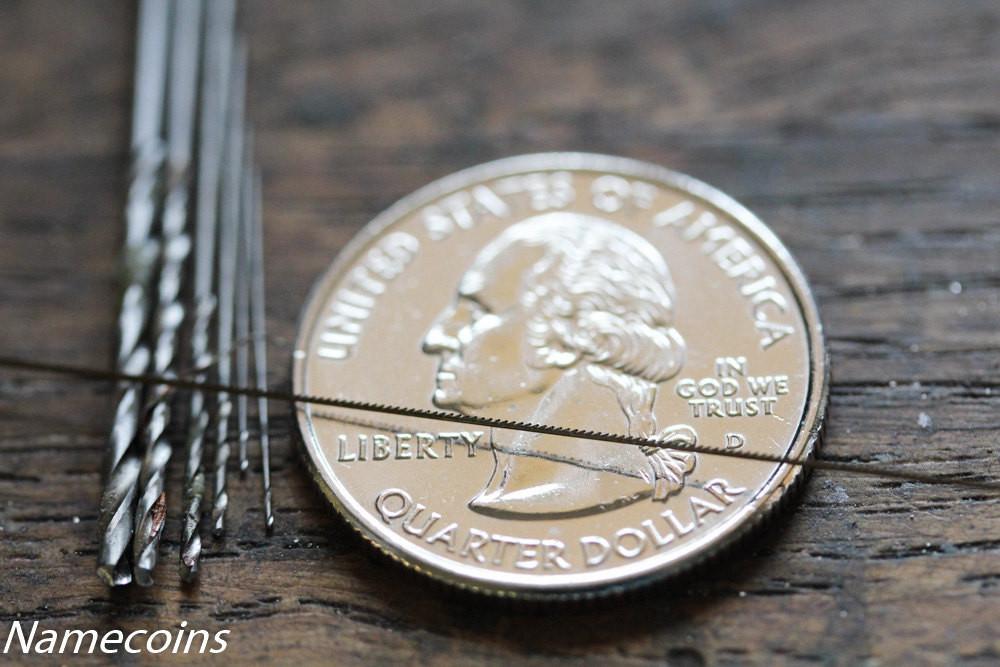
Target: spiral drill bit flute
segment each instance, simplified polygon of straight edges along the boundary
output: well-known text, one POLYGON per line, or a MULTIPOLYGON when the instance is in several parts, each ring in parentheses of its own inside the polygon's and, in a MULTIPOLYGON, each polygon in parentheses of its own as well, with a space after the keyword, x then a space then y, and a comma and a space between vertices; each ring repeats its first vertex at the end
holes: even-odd
MULTIPOLYGON (((199 370, 195 380, 202 382, 207 380, 206 370, 214 358, 210 350, 210 327, 216 304, 216 297, 213 290, 216 234, 218 225, 218 198, 226 123, 233 44, 235 5, 232 0, 215 0, 208 4, 203 62, 199 130, 200 134, 196 213, 196 231, 194 271, 194 318, 190 340, 192 364, 199 370)), ((205 439, 210 421, 205 393, 196 389, 190 394, 190 423, 185 450, 185 469, 180 567, 181 577, 188 582, 196 578, 199 569, 202 543, 199 527, 206 484, 203 464, 205 439)))
MULTIPOLYGON (((241 212, 238 236, 239 244, 236 273, 235 338, 236 384, 241 387, 249 386, 250 364, 250 275, 252 216, 253 199, 251 192, 253 185, 253 174, 251 162, 248 158, 245 162, 241 194, 241 212)), ((248 451, 249 437, 249 397, 244 394, 236 396, 239 451, 239 470, 244 476, 249 467, 248 451)), ((245 152, 248 157, 253 154, 251 137, 248 132, 245 142, 245 152)))
MULTIPOLYGON (((243 104, 245 85, 246 57, 244 48, 241 44, 236 51, 231 82, 229 115, 226 135, 226 156, 220 214, 218 266, 217 351, 217 382, 224 386, 231 384, 232 370, 231 356, 228 352, 233 342, 236 288, 236 272, 239 247, 238 238, 240 223, 245 130, 243 104)), ((229 431, 232 401, 228 391, 218 393, 215 418, 216 433, 214 471, 214 490, 212 520, 214 534, 221 535, 225 529, 225 515, 228 507, 227 468, 230 454, 229 431)))
MULTIPOLYGON (((147 369, 150 353, 144 339, 151 311, 150 286, 158 255, 158 243, 153 234, 161 169, 164 155, 161 136, 167 60, 168 4, 156 0, 141 0, 139 11, 139 34, 134 88, 135 92, 131 145, 131 180, 126 208, 126 235, 124 257, 125 286, 119 319, 119 339, 118 368, 129 373, 143 373, 147 369)), ((131 580, 127 551, 131 541, 137 479, 142 464, 131 446, 136 438, 143 391, 139 385, 122 383, 119 387, 114 422, 108 448, 106 485, 101 499, 99 523, 101 534, 97 569, 99 576, 112 586, 129 584, 131 580)))
MULTIPOLYGON (((254 366, 256 378, 256 388, 262 392, 267 390, 266 321, 263 258, 262 191, 259 176, 254 175, 250 179, 250 188, 248 208, 252 213, 247 217, 250 228, 247 233, 250 238, 250 308, 254 345, 254 366)), ((274 518, 271 487, 268 400, 262 393, 257 399, 259 437, 262 471, 262 485, 265 526, 269 532, 274 526, 274 518)))
MULTIPOLYGON (((162 254, 159 280, 158 305, 155 322, 156 338, 153 361, 154 373, 169 377, 177 376, 178 352, 178 331, 184 319, 185 309, 181 300, 181 289, 191 242, 188 232, 188 208, 195 112, 202 5, 200 0, 177 0, 174 13, 171 58, 168 116, 167 172, 166 176, 167 190, 162 217, 162 254)), ((133 548, 133 575, 136 582, 145 586, 151 585, 166 513, 164 490, 167 464, 172 454, 172 446, 166 436, 166 429, 171 419, 171 394, 165 386, 154 388, 152 399, 148 400, 150 414, 145 432, 146 453, 139 481, 140 490, 136 515, 133 548)))

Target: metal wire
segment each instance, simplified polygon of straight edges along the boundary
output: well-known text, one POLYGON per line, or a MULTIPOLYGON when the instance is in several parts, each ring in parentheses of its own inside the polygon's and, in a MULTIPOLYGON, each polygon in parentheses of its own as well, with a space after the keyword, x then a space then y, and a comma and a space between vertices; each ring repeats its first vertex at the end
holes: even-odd
MULTIPOLYGON (((209 393, 227 392, 232 395, 240 394, 295 404, 318 405, 337 408, 459 423, 494 428, 600 441, 634 446, 663 447, 659 441, 631 436, 566 427, 460 414, 428 409, 389 405, 349 399, 316 396, 276 390, 229 386, 177 378, 159 377, 147 374, 134 374, 67 364, 39 362, 0 356, 0 367, 41 372, 48 372, 101 381, 125 381, 151 385, 164 385, 182 389, 195 389, 209 393)), ((734 450, 695 444, 670 444, 671 449, 738 459, 873 476, 930 484, 958 486, 988 491, 1000 491, 1000 482, 953 475, 943 475, 907 470, 897 466, 837 461, 823 458, 803 458, 734 450)))

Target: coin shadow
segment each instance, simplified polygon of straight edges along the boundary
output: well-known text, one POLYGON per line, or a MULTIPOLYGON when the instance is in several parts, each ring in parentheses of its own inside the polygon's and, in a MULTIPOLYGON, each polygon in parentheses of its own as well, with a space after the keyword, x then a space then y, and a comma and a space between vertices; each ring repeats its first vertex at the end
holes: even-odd
MULTIPOLYGON (((775 551, 785 531, 772 524, 742 539, 709 560, 676 577, 638 589, 592 599, 551 601, 514 600, 461 591, 403 568, 382 553, 373 556, 370 567, 356 573, 376 592, 398 625, 434 635, 472 640, 520 655, 550 654, 571 656, 648 637, 663 643, 665 636, 687 646, 693 633, 723 604, 741 596, 775 551)), ((371 554, 376 551, 365 544, 371 554)))

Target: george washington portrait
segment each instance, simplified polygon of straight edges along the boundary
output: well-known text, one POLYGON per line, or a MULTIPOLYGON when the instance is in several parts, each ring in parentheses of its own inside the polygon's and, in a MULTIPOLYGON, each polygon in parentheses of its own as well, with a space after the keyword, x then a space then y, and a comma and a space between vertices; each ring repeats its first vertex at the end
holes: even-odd
POLYGON ((527 519, 592 514, 647 498, 662 502, 681 490, 696 464, 695 454, 668 448, 673 443, 695 444, 697 435, 686 425, 659 426, 654 410, 660 385, 677 375, 685 360, 685 341, 673 325, 674 288, 665 259, 648 241, 625 227, 600 218, 565 212, 552 212, 531 217, 509 227, 481 250, 459 281, 454 301, 440 314, 422 340, 424 353, 438 357, 432 400, 437 407, 470 414, 621 433, 657 440, 663 447, 643 447, 515 431, 497 431, 492 441, 493 470, 468 506, 478 513, 527 519))

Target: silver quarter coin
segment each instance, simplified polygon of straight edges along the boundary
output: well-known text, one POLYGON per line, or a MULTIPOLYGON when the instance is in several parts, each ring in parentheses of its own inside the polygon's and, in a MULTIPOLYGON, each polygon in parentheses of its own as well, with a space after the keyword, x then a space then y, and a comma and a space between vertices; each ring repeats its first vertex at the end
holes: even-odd
POLYGON ((655 438, 665 447, 647 447, 469 426, 443 421, 387 417, 301 405, 297 413, 307 459, 321 488, 344 518, 379 549, 423 574, 469 589, 513 597, 582 597, 631 587, 682 571, 731 543, 770 513, 803 475, 801 467, 670 449, 695 444, 794 457, 810 457, 816 449, 827 397, 827 368, 818 313, 801 272, 775 235, 749 211, 711 186, 656 166, 622 158, 557 152, 504 159, 446 177, 403 199, 369 224, 346 248, 316 285, 302 316, 293 365, 295 392, 655 438))

